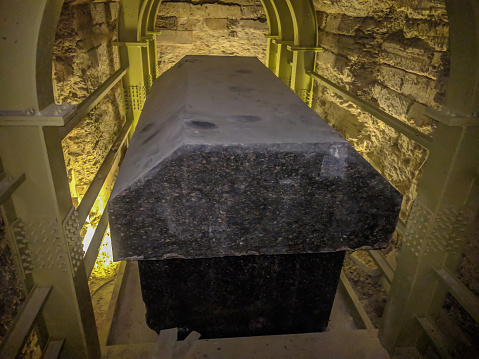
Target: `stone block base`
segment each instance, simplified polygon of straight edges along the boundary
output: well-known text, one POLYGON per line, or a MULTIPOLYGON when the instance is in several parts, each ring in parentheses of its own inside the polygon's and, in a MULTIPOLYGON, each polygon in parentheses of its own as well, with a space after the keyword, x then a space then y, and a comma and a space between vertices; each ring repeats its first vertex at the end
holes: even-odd
POLYGON ((193 330, 201 333, 201 339, 318 332, 326 330, 337 287, 340 272, 344 257, 344 252, 332 253, 224 257, 199 259, 173 259, 158 261, 139 261, 139 266, 142 294, 147 310, 147 322, 149 327, 159 333, 163 329, 178 327, 180 340, 184 338, 193 330))

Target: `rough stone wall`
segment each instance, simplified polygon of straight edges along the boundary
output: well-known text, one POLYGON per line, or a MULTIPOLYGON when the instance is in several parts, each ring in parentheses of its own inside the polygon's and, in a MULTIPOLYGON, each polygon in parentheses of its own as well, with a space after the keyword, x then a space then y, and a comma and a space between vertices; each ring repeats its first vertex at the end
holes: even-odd
MULTIPOLYGON (((119 3, 114 1, 96 2, 82 2, 66 1, 63 6, 55 39, 53 63, 54 67, 54 73, 53 80, 56 91, 56 102, 61 103, 67 101, 73 104, 78 104, 90 94, 119 68, 119 60, 117 48, 112 45, 112 41, 116 40, 119 3)), ((74 201, 81 199, 111 146, 121 127, 122 119, 124 115, 123 100, 123 94, 121 84, 117 84, 105 97, 62 142, 71 190, 74 201)))
POLYGON ((259 1, 251 0, 203 1, 194 0, 176 1, 163 1, 159 8, 156 27, 161 33, 157 38, 160 74, 165 71, 187 54, 196 55, 257 56, 264 64, 266 55, 266 40, 264 36, 267 32, 268 26, 262 5, 259 1))
MULTIPOLYGON (((427 107, 435 107, 443 103, 448 72, 448 22, 444 3, 440 1, 382 0, 367 1, 357 0, 315 0, 319 29, 319 43, 325 50, 317 55, 317 72, 353 93, 378 106, 390 114, 425 133, 433 133, 435 123, 423 114, 427 107)), ((404 195, 401 217, 405 221, 416 194, 416 189, 423 165, 427 157, 427 150, 320 85, 315 84, 313 108, 324 118, 404 195)))

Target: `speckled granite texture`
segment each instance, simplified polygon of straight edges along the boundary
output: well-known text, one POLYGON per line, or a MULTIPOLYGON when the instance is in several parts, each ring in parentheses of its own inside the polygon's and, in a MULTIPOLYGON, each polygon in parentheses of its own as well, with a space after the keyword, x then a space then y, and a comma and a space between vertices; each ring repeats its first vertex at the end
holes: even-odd
POLYGON ((366 247, 379 248, 386 245, 395 227, 402 196, 344 140, 255 58, 188 56, 154 82, 117 179, 109 204, 109 213, 114 259, 204 258, 243 255, 262 255, 328 252, 366 247))
POLYGON ((193 330, 201 333, 202 339, 247 336, 318 332, 326 329, 345 252, 333 253, 279 255, 269 256, 243 256, 185 260, 175 259, 156 261, 139 261, 139 266, 143 299, 147 308, 147 322, 150 328, 158 332, 164 328, 179 327, 179 339, 183 339, 193 330))

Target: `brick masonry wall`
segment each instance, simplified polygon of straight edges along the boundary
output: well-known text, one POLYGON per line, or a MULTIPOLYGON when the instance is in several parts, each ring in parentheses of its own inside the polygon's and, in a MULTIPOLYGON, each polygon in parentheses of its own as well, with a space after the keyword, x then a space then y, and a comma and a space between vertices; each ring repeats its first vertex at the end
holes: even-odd
POLYGON ((210 1, 206 3, 199 1, 163 1, 159 8, 156 30, 162 32, 158 39, 158 49, 160 73, 164 72, 187 54, 202 55, 251 56, 257 57, 265 63, 266 51, 266 40, 264 36, 267 32, 268 26, 262 5, 259 1, 251 0, 230 0, 228 1, 210 1))
MULTIPOLYGON (((66 1, 63 6, 55 39, 53 62, 54 73, 53 78, 54 87, 56 91, 56 102, 61 103, 66 101, 73 104, 78 104, 91 93, 119 68, 118 49, 111 44, 117 37, 117 28, 119 3, 114 1, 85 3, 66 1)), ((64 155, 73 199, 76 201, 83 196, 119 131, 124 113, 123 100, 123 92, 120 83, 105 96, 105 97, 62 142, 64 155)))
MULTIPOLYGON (((439 1, 379 0, 365 2, 358 0, 315 0, 319 30, 319 43, 325 50, 318 54, 317 72, 362 98, 377 105, 386 112, 426 133, 433 133, 435 123, 423 114, 427 107, 438 107, 444 100, 449 61, 447 52, 448 34, 448 22, 444 3, 439 1)), ((416 188, 427 153, 423 148, 323 87, 316 83, 313 108, 334 127, 379 171, 404 195, 401 219, 406 219, 416 194, 416 188)))

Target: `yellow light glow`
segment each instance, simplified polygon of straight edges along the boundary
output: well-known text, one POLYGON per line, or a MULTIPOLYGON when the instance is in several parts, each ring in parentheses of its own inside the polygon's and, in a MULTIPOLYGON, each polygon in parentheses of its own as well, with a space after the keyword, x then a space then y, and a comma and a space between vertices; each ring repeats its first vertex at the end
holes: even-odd
POLYGON ((120 262, 113 262, 111 242, 110 229, 108 228, 99 251, 99 253, 93 270, 92 275, 96 277, 109 277, 116 274, 118 266, 120 262))
POLYGON ((93 236, 95 232, 95 228, 94 228, 90 225, 90 221, 88 216, 87 223, 87 232, 84 237, 83 240, 83 250, 86 254, 86 252, 92 240, 93 236))

